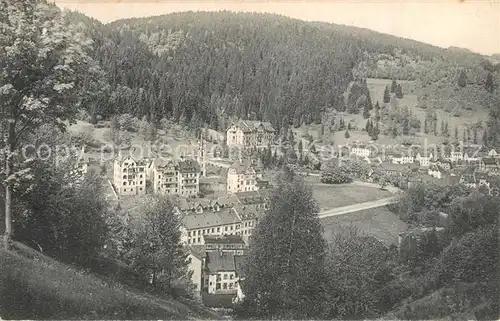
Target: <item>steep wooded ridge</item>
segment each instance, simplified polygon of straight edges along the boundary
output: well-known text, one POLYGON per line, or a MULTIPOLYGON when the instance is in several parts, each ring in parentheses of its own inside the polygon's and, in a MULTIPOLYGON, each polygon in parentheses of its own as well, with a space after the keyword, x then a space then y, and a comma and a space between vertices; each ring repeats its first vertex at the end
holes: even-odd
POLYGON ((224 128, 232 116, 244 118, 269 120, 278 128, 286 121, 296 126, 321 121, 323 112, 333 109, 344 110, 343 94, 353 80, 369 77, 417 80, 424 87, 439 83, 439 88, 456 86, 460 71, 465 71, 469 87, 484 91, 484 84, 489 73, 495 73, 498 69, 485 57, 465 50, 445 49, 411 40, 379 33, 370 30, 318 22, 307 22, 271 14, 216 12, 185 12, 146 18, 123 19, 105 25, 79 14, 72 14, 72 19, 85 23, 87 33, 94 41, 94 55, 106 73, 106 80, 109 84, 98 103, 89 104, 89 112, 107 118, 114 114, 126 113, 154 120, 169 117, 197 126, 205 123, 214 128, 224 128))

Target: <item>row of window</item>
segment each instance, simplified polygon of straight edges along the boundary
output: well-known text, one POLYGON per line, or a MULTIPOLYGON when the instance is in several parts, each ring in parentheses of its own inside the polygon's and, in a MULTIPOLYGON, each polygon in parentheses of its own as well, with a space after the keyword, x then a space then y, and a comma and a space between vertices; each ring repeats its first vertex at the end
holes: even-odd
MULTIPOLYGON (((127 179, 128 176, 128 179, 134 179, 135 177, 135 175, 130 175, 126 176, 128 175, 123 175, 123 179, 127 179)), ((143 178, 143 177, 142 173, 139 177, 139 178, 143 178)))
MULTIPOLYGON (((129 183, 130 186, 135 185, 135 181, 132 181, 130 185, 129 183)), ((143 181, 140 181, 138 185, 143 185, 143 181)), ((127 182, 123 182, 123 186, 127 186, 127 182)))
MULTIPOLYGON (((131 192, 136 190, 134 188, 130 188, 128 191, 131 192)), ((127 192, 127 189, 125 188, 122 189, 123 192, 127 192)), ((144 189, 141 187, 138 189, 141 191, 144 189)))

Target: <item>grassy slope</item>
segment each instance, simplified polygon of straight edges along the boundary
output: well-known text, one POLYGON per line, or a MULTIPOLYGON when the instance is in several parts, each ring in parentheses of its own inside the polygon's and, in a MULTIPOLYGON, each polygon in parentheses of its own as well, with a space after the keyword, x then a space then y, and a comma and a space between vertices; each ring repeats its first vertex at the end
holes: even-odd
POLYGON ((332 233, 336 231, 340 226, 351 225, 358 227, 361 231, 370 236, 373 236, 387 245, 393 244, 397 244, 398 233, 406 231, 406 224, 399 219, 394 213, 390 212, 387 207, 379 207, 348 214, 329 217, 322 219, 322 223, 324 227, 326 240, 331 242, 332 233))
POLYGON ((158 319, 219 318, 215 314, 193 303, 184 303, 171 299, 162 299, 119 284, 110 284, 91 274, 81 272, 70 266, 61 263, 21 246, 16 246, 22 248, 22 255, 18 251, 12 252, 0 251, 0 317, 10 319, 128 319, 158 319))
POLYGON ((392 196, 389 192, 376 188, 363 186, 349 185, 321 185, 313 185, 313 197, 317 200, 320 210, 324 210, 367 202, 392 196))
MULTIPOLYGON (((405 96, 397 101, 399 107, 407 106, 411 109, 412 113, 418 117, 423 124, 426 114, 426 110, 417 107, 418 98, 426 94, 434 99, 428 99, 427 106, 434 106, 438 117, 438 124, 443 120, 449 124, 450 138, 453 137, 455 127, 458 127, 459 139, 462 139, 463 129, 481 120, 486 120, 488 116, 486 109, 479 103, 485 99, 482 96, 477 98, 477 105, 469 106, 470 110, 460 107, 461 117, 454 117, 452 112, 445 111, 446 108, 453 110, 452 108, 461 105, 470 105, 471 96, 484 95, 482 88, 475 88, 471 86, 455 90, 454 88, 438 88, 437 86, 425 88, 421 88, 415 82, 398 80, 402 87, 405 96)), ((344 113, 339 113, 337 118, 342 117, 346 122, 350 122, 358 128, 358 130, 351 130, 349 140, 344 137, 345 131, 339 131, 330 135, 329 139, 337 144, 345 144, 350 141, 369 141, 370 137, 361 129, 365 128, 366 122, 361 113, 355 115, 344 113)), ((373 103, 378 100, 382 106, 384 90, 386 86, 391 84, 392 80, 386 79, 378 79, 368 78, 367 83, 373 103)), ((320 138, 319 136, 321 125, 311 124, 302 126, 294 130, 298 137, 302 137, 305 133, 309 133, 316 139, 320 138)), ((421 133, 421 135, 413 137, 422 144, 425 138, 428 144, 442 143, 444 137, 421 133)), ((388 145, 400 143, 406 137, 402 136, 394 138, 380 134, 376 144, 388 145)), ((478 131, 478 137, 479 143, 482 136, 482 131, 478 131)))

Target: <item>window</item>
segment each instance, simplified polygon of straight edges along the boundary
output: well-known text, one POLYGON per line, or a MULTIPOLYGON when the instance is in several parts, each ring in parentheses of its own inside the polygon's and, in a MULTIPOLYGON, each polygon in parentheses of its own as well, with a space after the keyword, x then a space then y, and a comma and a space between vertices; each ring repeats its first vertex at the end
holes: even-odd
POLYGON ((214 233, 214 228, 213 229, 212 227, 211 232, 214 233))
POLYGON ((123 179, 126 179, 128 177, 125 175, 123 175, 123 179))
POLYGON ((216 290, 220 290, 221 288, 221 284, 220 283, 216 283, 216 290))
POLYGON ((124 187, 123 192, 126 192, 126 189, 124 187))
POLYGON ((142 191, 143 189, 141 186, 140 190, 142 191))
POLYGON ((123 182, 123 186, 126 186, 127 183, 125 182, 123 182))
POLYGON ((191 231, 187 231, 189 232, 187 233, 189 238, 191 235, 191 231))
POLYGON ((227 290, 227 283, 223 283, 223 289, 226 290, 227 290))
POLYGON ((200 238, 198 238, 197 241, 199 243, 201 243, 200 238))
POLYGON ((229 289, 232 289, 233 287, 233 283, 231 283, 233 282, 229 283, 229 289))
POLYGON ((220 227, 217 227, 217 232, 220 232, 220 227))
POLYGON ((212 282, 210 282, 209 285, 212 286, 212 282))
POLYGON ((224 230, 227 231, 228 231, 228 227, 226 225, 224 230))
POLYGON ((234 275, 232 273, 230 276, 231 281, 233 278, 234 280, 234 275))
POLYGON ((223 274, 223 279, 226 280, 228 279, 228 275, 227 274, 223 274))
POLYGON ((143 178, 143 175, 140 175, 140 178, 143 178))

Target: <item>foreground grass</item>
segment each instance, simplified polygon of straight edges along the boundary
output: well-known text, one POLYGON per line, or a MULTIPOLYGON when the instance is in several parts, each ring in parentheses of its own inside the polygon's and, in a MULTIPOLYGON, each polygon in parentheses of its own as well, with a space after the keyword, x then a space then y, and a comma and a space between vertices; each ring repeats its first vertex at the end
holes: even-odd
POLYGON ((161 299, 129 288, 119 284, 108 283, 93 275, 79 271, 74 268, 38 254, 30 258, 17 252, 0 249, 0 316, 5 319, 175 319, 186 319, 210 317, 217 317, 200 307, 187 305, 172 299, 161 299))

